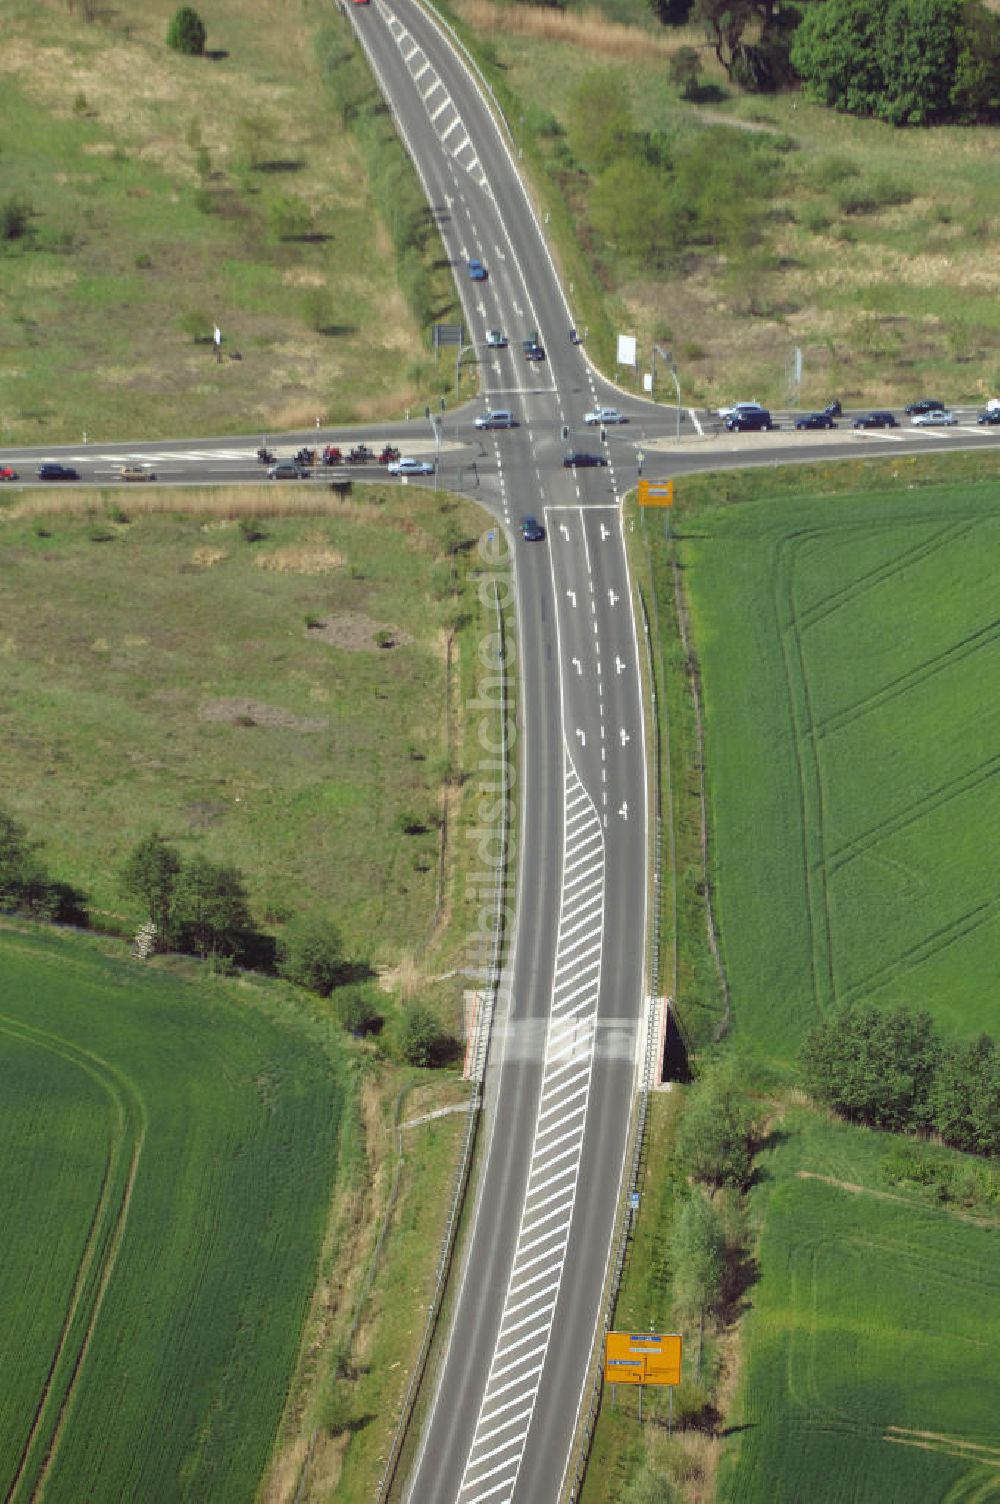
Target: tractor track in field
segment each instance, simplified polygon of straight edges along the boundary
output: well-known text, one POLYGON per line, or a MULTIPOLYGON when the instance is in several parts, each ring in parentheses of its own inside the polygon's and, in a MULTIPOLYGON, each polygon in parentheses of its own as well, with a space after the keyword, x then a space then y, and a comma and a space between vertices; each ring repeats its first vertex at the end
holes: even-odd
POLYGON ((914 690, 972 656, 993 646, 1000 638, 1000 617, 992 621, 965 636, 945 649, 915 665, 884 685, 880 689, 832 715, 812 728, 812 735, 820 739, 837 732, 873 711, 914 690))
POLYGON ((904 950, 892 960, 843 989, 838 996, 842 1002, 853 1002, 880 989, 898 977, 929 960, 1000 916, 1000 894, 973 907, 904 950))
POLYGON ((69 1303, 35 1411, 19 1457, 16 1471, 4 1497, 4 1504, 25 1504, 40 1497, 61 1438, 63 1425, 71 1407, 123 1237, 146 1130, 145 1107, 130 1081, 102 1058, 62 1038, 0 1014, 0 1031, 57 1055, 84 1071, 106 1093, 112 1113, 113 1127, 97 1202, 77 1269, 69 1303))
MULTIPOLYGON (((953 521, 929 538, 923 539, 891 560, 860 576, 849 584, 818 600, 796 616, 800 629, 806 629, 834 614, 843 606, 849 604, 934 554, 975 529, 977 522, 957 522, 953 521)), ((831 532, 833 528, 817 529, 810 536, 815 537, 831 532)))
POLYGON ((1000 773, 1000 752, 975 767, 938 786, 900 811, 860 833, 832 852, 827 858, 828 870, 831 876, 869 849, 914 824, 954 800, 979 789, 1000 773))
POLYGON ((793 580, 794 558, 802 535, 780 541, 774 555, 775 562, 772 589, 787 692, 794 735, 792 739, 798 776, 799 810, 802 827, 803 864, 809 916, 814 998, 821 1008, 831 1005, 836 995, 832 932, 832 917, 826 872, 824 798, 802 638, 795 613, 793 580))

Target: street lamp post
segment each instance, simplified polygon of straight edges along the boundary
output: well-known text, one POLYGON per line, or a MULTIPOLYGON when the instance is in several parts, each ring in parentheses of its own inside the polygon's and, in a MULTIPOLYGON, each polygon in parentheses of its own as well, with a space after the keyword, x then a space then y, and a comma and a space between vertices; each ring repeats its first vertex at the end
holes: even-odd
POLYGON ((681 416, 681 394, 677 370, 671 352, 665 352, 654 344, 652 348, 651 367, 651 395, 655 395, 655 362, 657 353, 667 363, 675 386, 677 403, 676 416, 676 438, 678 443, 680 442, 681 416))
POLYGON ((442 418, 437 415, 431 415, 430 420, 435 440, 435 489, 440 489, 440 462, 442 427, 442 418))

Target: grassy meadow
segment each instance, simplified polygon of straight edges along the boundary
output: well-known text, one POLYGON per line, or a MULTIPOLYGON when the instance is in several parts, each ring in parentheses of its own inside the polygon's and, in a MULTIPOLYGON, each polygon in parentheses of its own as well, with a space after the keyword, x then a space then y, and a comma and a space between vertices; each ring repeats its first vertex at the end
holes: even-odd
MULTIPOLYGON (((141 916, 120 891, 117 873, 138 837, 155 827, 183 853, 196 851, 244 870, 257 922, 275 930, 299 912, 320 912, 336 919, 352 958, 392 968, 434 940, 447 949, 452 940, 434 920, 455 920, 456 944, 463 938, 462 842, 456 837, 464 796, 457 770, 465 758, 464 698, 475 672, 478 613, 473 567, 481 519, 470 505, 411 487, 371 487, 356 501, 326 500, 323 512, 302 518, 282 511, 248 525, 236 492, 195 500, 188 491, 103 500, 28 496, 0 511, 0 680, 5 708, 5 801, 43 847, 53 872, 87 892, 98 924, 131 934, 141 916), (441 823, 445 805, 454 823, 442 866, 441 823)), ((251 496, 248 514, 265 503, 251 496)))
MULTIPOLYGON (((318 59, 318 32, 342 24, 315 0, 291 8, 274 0, 220 0, 207 15, 209 58, 184 58, 164 45, 174 0, 155 0, 127 10, 95 8, 95 20, 55 0, 3 0, 2 195, 29 205, 28 233, 0 247, 0 445, 148 436, 265 431, 398 414, 435 384, 434 360, 398 284, 396 256, 357 147, 324 83, 318 59), (212 330, 216 322, 239 361, 213 359, 212 330)), ((455 292, 437 242, 423 269, 432 300, 448 313, 455 292)))
POLYGON ((7 1231, 0 1295, 0 1486, 12 1504, 36 1497, 42 1486, 53 1504, 83 1497, 244 1501, 254 1496, 277 1430, 314 1279, 340 1156, 347 1084, 343 1049, 328 1032, 303 1026, 293 1011, 264 1007, 264 991, 196 975, 173 975, 110 956, 80 937, 7 930, 0 948, 0 1050, 4 1067, 5 1130, 0 1155, 0 1202, 7 1231))

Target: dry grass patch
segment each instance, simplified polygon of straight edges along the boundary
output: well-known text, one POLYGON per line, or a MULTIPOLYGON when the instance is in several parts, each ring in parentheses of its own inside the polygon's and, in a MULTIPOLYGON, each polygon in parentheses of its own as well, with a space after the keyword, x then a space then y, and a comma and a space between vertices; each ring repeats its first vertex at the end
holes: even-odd
POLYGON ((318 575, 328 573, 343 566, 345 562, 344 555, 337 550, 320 544, 307 543, 302 545, 286 547, 257 555, 254 562, 257 568, 279 572, 294 572, 310 575, 318 575))
POLYGON ((205 546, 194 549, 192 556, 192 563, 200 568, 210 568, 224 561, 228 556, 227 550, 205 546))
POLYGON ((606 20, 599 11, 590 9, 574 12, 544 8, 499 6, 484 0, 460 0, 455 11, 465 23, 480 32, 512 34, 533 40, 568 45, 599 55, 603 59, 667 59, 677 50, 678 40, 673 34, 668 38, 606 20))
POLYGON ((408 645, 414 640, 409 634, 390 624, 377 622, 363 612, 347 610, 337 613, 325 620, 312 623, 307 628, 308 635, 312 638, 348 652, 376 652, 384 648, 408 645))

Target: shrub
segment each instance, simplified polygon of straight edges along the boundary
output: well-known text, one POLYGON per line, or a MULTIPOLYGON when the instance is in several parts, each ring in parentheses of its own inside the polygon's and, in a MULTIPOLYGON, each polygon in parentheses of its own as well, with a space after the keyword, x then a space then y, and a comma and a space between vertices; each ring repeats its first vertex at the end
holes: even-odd
POLYGON ((179 327, 197 343, 210 338, 213 327, 213 322, 202 310, 192 309, 183 313, 178 320, 179 327))
POLYGON ((346 1031, 358 1038, 379 1033, 383 1027, 384 1019, 368 989, 362 986, 352 986, 338 989, 334 999, 335 1010, 339 1021, 346 1031))
POLYGON ((412 1004, 406 1008, 400 1019, 397 1033, 399 1054, 406 1063, 421 1067, 432 1067, 447 1064, 455 1057, 458 1042, 444 1029, 430 1010, 419 1004, 412 1004))
POLYGON ((709 1068, 692 1088, 684 1115, 678 1143, 680 1157, 695 1178, 711 1186, 729 1185, 741 1189, 749 1184, 752 1167, 752 1115, 731 1067, 723 1063, 709 1068))
POLYGON ((185 55, 199 56, 204 53, 207 33, 204 23, 199 16, 191 7, 183 6, 176 12, 169 25, 167 33, 167 46, 185 55))
POLYGON ((10 242, 26 237, 30 229, 30 222, 33 210, 29 201, 17 195, 11 195, 0 203, 0 239, 10 242))
POLYGON ((342 938, 338 929, 332 922, 319 916, 306 916, 290 924, 278 947, 278 970, 283 977, 323 996, 328 996, 343 976, 345 964, 342 938))
POLYGON ((682 46, 672 54, 669 61, 668 70, 671 83, 678 89, 684 99, 697 99, 700 84, 701 62, 697 50, 689 46, 682 46))
POLYGON ((300 240, 309 236, 313 229, 312 213, 307 203, 302 199, 294 195, 282 195, 271 203, 268 210, 268 219, 273 234, 280 240, 300 240))
POLYGON ((310 288, 303 294, 301 304, 303 321, 313 332, 322 333, 331 327, 333 322, 333 306, 331 296, 325 288, 310 288))

